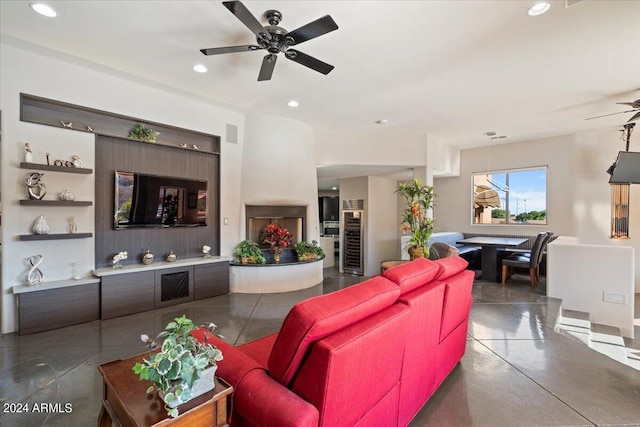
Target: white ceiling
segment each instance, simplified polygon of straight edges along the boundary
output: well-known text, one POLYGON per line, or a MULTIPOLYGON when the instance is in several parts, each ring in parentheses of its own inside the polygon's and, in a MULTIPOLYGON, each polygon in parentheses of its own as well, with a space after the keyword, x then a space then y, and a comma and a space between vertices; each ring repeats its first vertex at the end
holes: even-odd
MULTIPOLYGON (((497 142, 513 142, 593 130, 620 127, 632 114, 622 114, 584 121, 585 118, 627 110, 615 102, 630 102, 640 98, 640 1, 586 0, 565 8, 565 1, 552 1, 552 10, 538 17, 529 17, 526 11, 535 1, 518 0, 422 1, 295 1, 275 0, 243 1, 247 8, 263 22, 262 15, 267 9, 277 9, 284 15, 280 26, 290 31, 329 13, 340 29, 295 47, 299 50, 335 66, 333 71, 325 76, 280 56, 271 81, 256 82, 264 51, 205 56, 198 49, 256 43, 253 34, 218 1, 100 1, 44 0, 58 11, 57 19, 41 17, 28 8, 29 0, 0 1, 0 29, 3 42, 36 48, 42 47, 56 51, 50 54, 81 58, 86 64, 139 78, 251 114, 272 114, 306 122, 318 130, 379 131, 427 134, 461 148, 487 144, 486 131, 494 131, 509 138, 497 142), (197 74, 190 68, 198 62, 210 69, 206 74, 197 74), (296 110, 286 105, 291 98, 301 102, 296 110), (382 127, 373 122, 384 118, 390 122, 382 127)), ((370 172, 345 166, 332 169, 345 174, 370 172)), ((380 169, 385 174, 398 172, 380 169)), ((318 174, 330 174, 330 168, 318 174)))

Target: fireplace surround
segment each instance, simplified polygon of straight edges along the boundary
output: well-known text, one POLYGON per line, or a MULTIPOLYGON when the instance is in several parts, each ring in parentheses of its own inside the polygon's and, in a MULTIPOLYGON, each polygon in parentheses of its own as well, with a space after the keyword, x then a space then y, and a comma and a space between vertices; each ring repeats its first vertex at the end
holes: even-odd
POLYGON ((305 231, 306 219, 306 206, 285 205, 246 205, 245 209, 246 219, 246 239, 255 242, 262 248, 266 249, 267 245, 263 244, 260 240, 260 235, 263 229, 270 223, 277 223, 280 227, 285 228, 293 234, 292 245, 300 241, 305 241, 306 235, 305 231))

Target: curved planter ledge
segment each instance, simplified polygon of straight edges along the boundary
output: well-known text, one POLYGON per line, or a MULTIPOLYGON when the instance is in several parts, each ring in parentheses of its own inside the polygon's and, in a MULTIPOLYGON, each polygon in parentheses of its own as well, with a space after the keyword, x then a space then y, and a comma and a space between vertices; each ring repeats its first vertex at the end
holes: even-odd
POLYGON ((323 258, 311 261, 272 264, 252 264, 248 265, 238 264, 230 264, 230 293, 278 293, 310 288, 321 283, 323 279, 323 258))

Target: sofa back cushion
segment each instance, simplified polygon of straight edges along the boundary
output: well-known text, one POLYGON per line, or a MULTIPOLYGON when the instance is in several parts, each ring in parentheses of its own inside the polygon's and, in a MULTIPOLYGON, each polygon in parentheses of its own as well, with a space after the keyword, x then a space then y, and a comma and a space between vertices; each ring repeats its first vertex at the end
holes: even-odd
POLYGON ((395 304, 318 341, 312 345, 291 386, 292 391, 318 408, 320 415, 319 426, 342 427, 365 426, 388 426, 397 425, 400 385, 407 332, 411 327, 408 316, 410 310, 404 304, 395 304))
POLYGON ((474 273, 470 270, 464 270, 442 280, 446 285, 440 335, 441 343, 451 332, 468 319, 470 309, 472 302, 472 289, 474 277, 474 273))
POLYGON ((468 265, 468 261, 458 256, 452 256, 446 258, 438 259, 433 262, 440 267, 439 274, 435 278, 439 280, 444 280, 457 274, 465 270, 468 265))
POLYGON ((336 332, 352 324, 368 317, 395 303, 400 293, 398 286, 381 276, 377 276, 364 282, 329 294, 311 298, 296 304, 286 317, 276 340, 268 362, 269 373, 276 380, 288 387, 296 374, 311 345, 315 342, 336 332))
POLYGON ((403 264, 387 269, 383 274, 383 276, 397 284, 400 289, 401 295, 405 294, 432 281, 440 272, 440 268, 438 264, 425 258, 419 258, 408 263, 403 264))

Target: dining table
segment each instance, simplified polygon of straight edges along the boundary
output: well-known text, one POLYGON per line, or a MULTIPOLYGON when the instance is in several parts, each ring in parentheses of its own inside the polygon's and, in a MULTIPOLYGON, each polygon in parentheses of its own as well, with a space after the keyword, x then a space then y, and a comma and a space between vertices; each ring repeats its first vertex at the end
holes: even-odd
POLYGON ((501 279, 498 273, 497 258, 497 250, 500 248, 515 248, 527 242, 530 239, 524 238, 515 238, 492 236, 478 236, 457 240, 457 244, 481 246, 481 276, 482 280, 500 282, 501 279))

